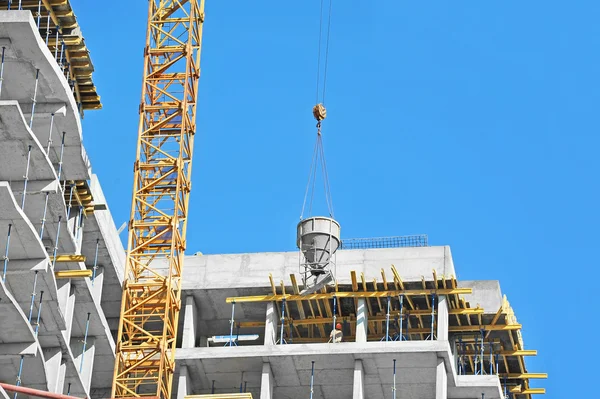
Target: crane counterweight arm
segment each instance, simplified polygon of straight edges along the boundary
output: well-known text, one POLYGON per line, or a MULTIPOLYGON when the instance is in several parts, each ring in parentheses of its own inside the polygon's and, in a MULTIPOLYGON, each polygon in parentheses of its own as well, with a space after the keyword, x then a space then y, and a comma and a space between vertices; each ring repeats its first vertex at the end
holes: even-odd
POLYGON ((134 182, 125 271, 112 391, 112 398, 137 397, 145 396, 170 399, 175 362, 175 349, 179 312, 181 305, 181 281, 185 247, 194 140, 202 32, 204 17, 204 0, 149 0, 147 34, 144 52, 144 69, 139 121, 137 152, 134 168, 134 182))

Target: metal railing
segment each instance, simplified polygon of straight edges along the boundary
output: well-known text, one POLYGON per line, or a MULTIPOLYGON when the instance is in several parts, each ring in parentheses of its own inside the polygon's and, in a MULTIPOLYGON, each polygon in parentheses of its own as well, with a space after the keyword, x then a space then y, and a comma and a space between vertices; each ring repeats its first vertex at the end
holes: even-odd
POLYGON ((424 233, 423 235, 395 236, 388 237, 358 238, 342 239, 340 249, 360 249, 383 248, 415 247, 428 247, 428 237, 424 233))

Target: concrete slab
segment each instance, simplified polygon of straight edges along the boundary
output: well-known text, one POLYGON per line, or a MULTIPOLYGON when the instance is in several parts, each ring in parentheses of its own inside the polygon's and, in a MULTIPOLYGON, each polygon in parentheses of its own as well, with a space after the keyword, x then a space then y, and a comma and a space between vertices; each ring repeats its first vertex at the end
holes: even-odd
MULTIPOLYGON (((0 148, 0 180, 15 182, 24 180, 27 164, 28 154, 30 158, 28 192, 40 190, 41 191, 56 190, 58 184, 57 177, 52 164, 47 156, 43 147, 26 123, 17 101, 0 101, 0 140, 2 144, 0 148), (29 153, 29 146, 33 147, 29 153)), ((13 184, 13 191, 16 189, 13 184)), ((22 189, 17 191, 22 193, 22 189)))
POLYGON ((81 124, 78 108, 67 81, 44 41, 40 36, 31 13, 27 11, 0 11, 0 42, 6 47, 2 99, 18 100, 27 121, 31 111, 37 72, 39 70, 38 83, 33 130, 41 143, 47 143, 50 130, 50 115, 64 107, 64 116, 55 116, 52 138, 53 145, 50 154, 50 158, 54 164, 59 161, 62 132, 66 132, 63 171, 63 178, 77 180, 89 178, 89 161, 82 147, 81 124))
MULTIPOLYGON (((259 385, 263 362, 268 362, 272 368, 275 382, 274 398, 293 398, 306 396, 309 392, 312 361, 315 361, 315 397, 326 399, 338 399, 351 397, 355 364, 356 359, 362 361, 365 377, 365 396, 371 399, 382 399, 389 396, 393 383, 393 360, 396 359, 397 396, 403 398, 428 399, 435 396, 436 368, 441 357, 448 366, 454 361, 448 343, 443 341, 406 341, 389 343, 380 342, 366 343, 319 344, 177 349, 176 358, 179 366, 186 366, 190 373, 194 394, 209 393, 213 379, 218 387, 235 387, 241 381, 247 381, 249 388, 259 385)), ((482 391, 486 393, 486 398, 500 399, 500 383, 496 376, 494 386, 488 376, 478 381, 476 377, 471 385, 457 385, 453 369, 447 368, 451 374, 447 380, 457 394, 456 398, 479 397, 482 391)))
MULTIPOLYGON (((0 328, 0 356, 5 356, 7 352, 2 349, 5 344, 15 344, 24 343, 28 345, 33 343, 37 344, 33 329, 27 320, 27 317, 2 280, 0 278, 0 320, 2 320, 2 328, 0 328)), ((32 353, 29 352, 25 355, 35 355, 35 351, 32 353)))

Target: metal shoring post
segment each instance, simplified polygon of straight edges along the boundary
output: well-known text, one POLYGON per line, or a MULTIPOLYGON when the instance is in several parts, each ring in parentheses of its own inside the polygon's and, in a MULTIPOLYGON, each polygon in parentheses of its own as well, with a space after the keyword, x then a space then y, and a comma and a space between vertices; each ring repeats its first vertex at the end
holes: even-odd
POLYGON ((235 301, 233 301, 232 304, 232 313, 230 323, 230 338, 228 342, 225 346, 233 346, 233 331, 234 323, 235 305, 235 301))
POLYGON ((2 46, 2 52, 0 68, 0 94, 1 96, 2 84, 3 80, 4 62, 6 46, 2 46))
POLYGON ((45 224, 46 220, 47 208, 49 197, 49 192, 46 192, 46 195, 44 208, 43 215, 41 221, 40 235, 40 239, 43 239, 43 236, 45 224))
POLYGON ((62 60, 63 62, 64 45, 65 45, 64 40, 61 39, 61 48, 59 60, 59 65, 64 72, 64 66, 62 60))
POLYGON ((67 395, 70 395, 71 383, 68 383, 67 395))
POLYGON ((22 10, 22 0, 19 0, 18 10, 22 10))
POLYGON ((211 394, 214 394, 215 392, 215 380, 212 380, 211 394))
POLYGON ((280 344, 283 344, 284 342, 284 338, 283 333, 284 335, 285 316, 285 303, 286 299, 284 297, 282 300, 282 314, 281 318, 280 337, 280 344))
POLYGON ((390 310, 390 306, 391 298, 389 295, 387 298, 387 304, 386 323, 386 334, 385 341, 388 342, 389 336, 389 324, 390 310))
POLYGON ((484 331, 485 330, 481 329, 481 337, 480 356, 480 362, 481 360, 480 367, 480 374, 483 375, 484 373, 484 331))
POLYGON ((313 399, 314 387, 314 361, 311 361, 311 372, 310 391, 310 399, 313 399))
POLYGON ((463 361, 462 342, 462 336, 459 336, 458 341, 459 339, 458 346, 458 350, 457 348, 458 356, 458 360, 457 358, 458 364, 458 375, 462 375, 463 369, 463 361))
MULTIPOLYGON (((337 317, 336 318, 337 308, 337 298, 334 294, 333 299, 333 329, 337 328, 336 327, 336 323, 337 317)), ((335 340, 335 334, 333 338, 332 336, 332 343, 336 343, 335 340)))
POLYGON ((400 296, 399 294, 400 308, 400 322, 399 320, 400 326, 400 341, 403 341, 404 339, 403 328, 403 299, 404 295, 402 293, 400 296))
POLYGON ((507 378, 508 377, 504 376, 503 381, 503 387, 504 397, 507 399, 508 397, 507 385, 506 382, 507 378))
POLYGON ((41 11, 42 0, 39 0, 38 2, 37 19, 37 26, 38 30, 40 29, 40 25, 41 11))
POLYGON ((247 381, 244 381, 244 393, 248 392, 247 391, 247 381))
POLYGON ((90 318, 90 313, 87 313, 86 327, 85 332, 83 343, 82 355, 80 365, 79 372, 82 373, 82 370, 84 362, 84 358, 87 344, 87 340, 89 328, 90 318))
POLYGON ((431 322, 431 340, 434 340, 434 333, 435 315, 435 294, 432 294, 432 303, 431 322))
POLYGON ((94 258, 93 271, 91 283, 93 287, 97 271, 98 249, 99 251, 99 239, 98 237, 96 244, 95 254, 94 258))
POLYGON ((56 261, 58 247, 58 243, 60 232, 60 228, 61 224, 62 216, 59 216, 58 221, 57 231, 55 239, 55 245, 53 249, 53 252, 52 269, 54 269, 56 261))
POLYGON ((47 156, 49 156, 49 152, 52 142, 52 137, 53 123, 55 115, 55 113, 51 113, 51 117, 49 133, 48 138, 46 153, 47 156))
POLYGON ((62 171, 63 159, 65 143, 65 140, 66 132, 63 132, 61 142, 61 148, 59 162, 59 167, 57 176, 59 181, 60 181, 62 171))
POLYGON ((490 354, 489 361, 490 365, 489 366, 489 375, 493 375, 493 347, 491 341, 490 342, 490 351, 489 356, 490 354))
POLYGON ((56 26, 56 33, 55 44, 54 57, 57 62, 58 48, 59 30, 60 28, 57 24, 56 26))
POLYGON ((393 399, 396 399, 396 359, 393 359, 393 389, 392 387, 393 395, 393 399))
POLYGON ((498 370, 499 362, 499 354, 497 353, 494 354, 495 360, 495 365, 496 375, 499 375, 499 368, 498 370))
POLYGON ((28 320, 30 324, 31 322, 32 316, 34 303, 36 294, 37 279, 38 275, 38 271, 35 271, 34 278, 33 290, 31 296, 31 300, 29 313, 28 320))
POLYGON ((39 78, 39 69, 36 69, 36 77, 34 89, 34 95, 32 101, 32 107, 29 128, 32 129, 32 126, 34 118, 36 102, 38 88, 39 78))
POLYGON ((22 200, 21 207, 23 211, 24 209, 25 201, 27 188, 28 180, 28 176, 30 167, 30 163, 32 146, 30 144, 28 147, 28 152, 26 170, 24 177, 24 186, 22 200))
POLYGON ((42 307, 42 303, 44 291, 41 291, 40 294, 39 304, 38 309, 38 313, 36 321, 35 334, 36 338, 38 335, 39 327, 41 312, 42 307))
POLYGON ((70 216, 72 205, 73 189, 74 191, 75 184, 71 184, 70 187, 69 201, 67 209, 67 225, 70 218, 70 216))
MULTIPOLYGON (((16 382, 16 386, 20 386, 21 384, 21 377, 23 368, 24 356, 25 355, 21 355, 20 360, 19 370, 17 375, 16 382)), ((16 399, 17 399, 18 395, 18 392, 15 392, 13 398, 16 399)))
POLYGON ((50 28, 49 30, 50 24, 50 12, 47 17, 47 25, 46 30, 45 43, 47 47, 49 40, 50 28))
POLYGON ((7 241, 6 244, 4 258, 3 278, 3 282, 6 282, 6 278, 7 268, 9 261, 9 256, 8 258, 9 252, 10 238, 11 234, 12 224, 9 224, 8 227, 7 241))
POLYGON ((83 207, 81 206, 80 205, 77 218, 76 231, 75 237, 77 242, 79 242, 80 237, 82 228, 83 228, 83 207))
POLYGON ((475 351, 474 358, 475 362, 474 363, 475 370, 474 371, 474 375, 477 375, 478 373, 477 361, 478 343, 479 345, 478 338, 479 338, 478 335, 475 335, 475 343, 474 347, 475 351))
POLYGON ((11 6, 12 0, 8 0, 8 10, 11 10, 11 6))

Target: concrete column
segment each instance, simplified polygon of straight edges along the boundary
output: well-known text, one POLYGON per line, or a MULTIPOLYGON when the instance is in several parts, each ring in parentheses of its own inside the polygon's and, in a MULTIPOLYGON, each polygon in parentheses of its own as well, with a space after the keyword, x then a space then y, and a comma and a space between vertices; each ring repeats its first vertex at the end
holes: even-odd
POLYGON ((182 348, 194 348, 196 343, 197 331, 197 309, 194 298, 191 294, 186 297, 184 319, 183 331, 182 344, 182 348))
POLYGON ((184 397, 191 394, 191 381, 189 376, 189 372, 187 366, 180 366, 179 370, 178 385, 177 395, 177 399, 184 399, 184 397))
POLYGON ((435 399, 447 399, 447 377, 446 370, 443 358, 437 358, 436 377, 436 394, 435 399))
POLYGON ((437 340, 446 341, 448 340, 448 328, 449 324, 448 307, 448 301, 447 296, 438 296, 437 323, 437 340))
POLYGON ((268 302, 266 312, 265 334, 264 345, 275 345, 277 340, 277 324, 278 318, 277 313, 274 302, 268 302))
POLYGON ((357 301, 357 308, 356 337, 355 342, 367 342, 368 330, 368 314, 366 300, 365 298, 359 298, 357 301))
POLYGON ((364 370, 362 360, 358 359, 355 362, 354 370, 353 389, 353 394, 352 399, 364 399, 364 370))
POLYGON ((273 399, 274 387, 274 379, 272 371, 269 363, 264 361, 262 371, 261 382, 260 399, 273 399))

